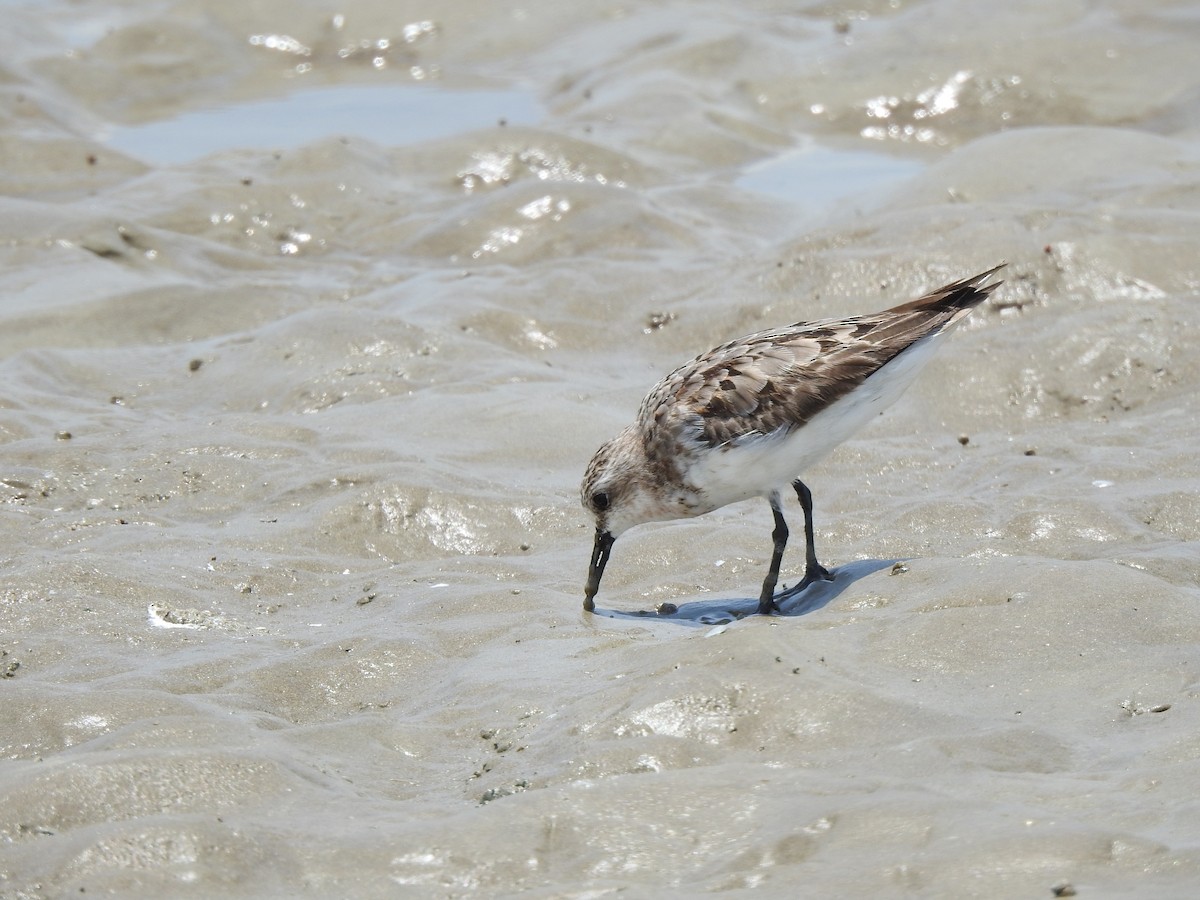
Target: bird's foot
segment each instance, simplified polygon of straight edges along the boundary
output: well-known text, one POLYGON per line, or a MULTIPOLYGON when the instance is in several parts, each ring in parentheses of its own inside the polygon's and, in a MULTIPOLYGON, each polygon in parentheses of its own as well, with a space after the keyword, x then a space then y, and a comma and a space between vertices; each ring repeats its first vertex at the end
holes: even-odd
POLYGON ((774 600, 776 607, 779 601, 792 598, 802 593, 810 586, 818 581, 832 581, 835 577, 832 573, 819 564, 808 567, 802 580, 790 588, 785 588, 774 600))
POLYGON ((805 575, 804 582, 810 584, 818 580, 825 581, 833 581, 835 577, 830 571, 818 563, 813 566, 808 568, 805 575))
POLYGON ((777 603, 775 597, 765 597, 760 600, 757 612, 758 615, 771 615, 780 611, 777 603))

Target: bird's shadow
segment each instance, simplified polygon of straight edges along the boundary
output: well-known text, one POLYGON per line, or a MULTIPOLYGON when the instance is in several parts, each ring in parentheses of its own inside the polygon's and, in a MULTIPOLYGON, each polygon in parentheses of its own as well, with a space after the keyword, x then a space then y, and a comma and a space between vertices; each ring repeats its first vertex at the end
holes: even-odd
MULTIPOLYGON (((758 598, 726 598, 698 600, 678 605, 665 603, 657 610, 620 611, 596 607, 593 613, 598 616, 617 619, 652 619, 683 626, 706 626, 726 624, 758 614, 758 598)), ((815 582, 799 593, 789 597, 786 589, 777 594, 776 600, 779 610, 772 615, 778 617, 794 617, 808 614, 826 606, 849 586, 862 578, 895 564, 901 560, 860 560, 831 569, 832 580, 815 582)))

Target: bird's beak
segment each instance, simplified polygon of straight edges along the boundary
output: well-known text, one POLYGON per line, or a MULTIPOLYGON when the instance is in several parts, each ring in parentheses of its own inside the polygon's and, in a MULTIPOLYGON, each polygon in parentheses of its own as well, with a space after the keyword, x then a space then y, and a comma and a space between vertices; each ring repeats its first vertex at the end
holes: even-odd
POLYGON ((615 539, 611 534, 598 528, 596 531, 594 547, 589 567, 587 581, 585 587, 584 610, 590 612, 595 611, 594 598, 598 591, 603 572, 608 561, 611 549, 615 539))

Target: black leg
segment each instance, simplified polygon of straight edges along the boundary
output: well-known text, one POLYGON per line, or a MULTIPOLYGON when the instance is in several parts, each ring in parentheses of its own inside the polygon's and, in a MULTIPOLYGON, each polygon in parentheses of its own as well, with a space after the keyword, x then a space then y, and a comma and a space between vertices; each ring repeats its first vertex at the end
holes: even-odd
POLYGON ((780 498, 777 492, 771 494, 768 499, 772 510, 775 526, 772 536, 774 544, 772 558, 769 570, 763 583, 758 610, 759 614, 767 615, 776 610, 774 598, 774 592, 778 579, 782 556, 787 543, 789 532, 780 507, 780 498))
POLYGON ((806 542, 806 573, 800 584, 792 588, 791 592, 797 593, 818 580, 832 580, 833 576, 818 562, 815 550, 811 491, 802 481, 796 480, 793 485, 803 510, 806 542))

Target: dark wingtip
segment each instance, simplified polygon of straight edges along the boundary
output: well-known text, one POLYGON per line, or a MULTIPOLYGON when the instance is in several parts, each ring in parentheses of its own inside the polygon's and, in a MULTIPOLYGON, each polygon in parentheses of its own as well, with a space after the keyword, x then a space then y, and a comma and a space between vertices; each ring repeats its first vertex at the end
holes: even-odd
POLYGON ((903 313, 919 311, 935 311, 968 310, 982 302, 1004 282, 998 281, 987 284, 981 284, 1006 266, 1006 261, 990 269, 973 276, 956 281, 939 288, 917 299, 896 307, 890 312, 903 313))
POLYGON ((1007 261, 1004 261, 990 269, 960 283, 964 286, 974 287, 978 292, 987 296, 1005 282, 1001 281, 997 281, 987 284, 980 284, 995 274, 1008 265, 1007 261))
POLYGON ((930 297, 939 295, 948 301, 958 301, 977 302, 985 298, 1004 282, 997 281, 986 284, 983 283, 1008 265, 1005 261, 981 273, 952 283, 933 292, 930 297))

